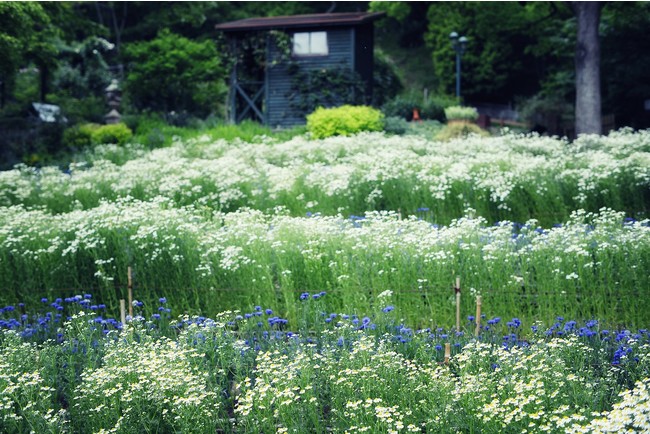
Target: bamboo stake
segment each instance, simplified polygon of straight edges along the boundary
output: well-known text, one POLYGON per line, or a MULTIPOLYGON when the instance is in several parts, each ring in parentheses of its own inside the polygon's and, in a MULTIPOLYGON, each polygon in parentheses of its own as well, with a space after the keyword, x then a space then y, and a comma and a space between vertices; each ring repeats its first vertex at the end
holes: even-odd
POLYGON ((476 323, 475 336, 478 336, 479 334, 480 329, 481 313, 482 300, 480 295, 478 295, 476 299, 476 323))
POLYGON ((444 364, 448 366, 449 362, 451 354, 451 344, 446 342, 445 347, 444 364))
POLYGON ((128 268, 127 274, 128 273, 127 277, 128 283, 128 295, 129 311, 129 315, 132 319, 133 317, 133 305, 132 284, 132 270, 130 266, 128 268))
POLYGON ((456 276, 456 284, 455 288, 456 298, 456 326, 457 332, 460 332, 460 297, 461 293, 460 284, 460 278, 456 276))
POLYGON ((123 327, 124 326, 126 322, 126 316, 125 301, 124 299, 120 299, 120 316, 123 327))

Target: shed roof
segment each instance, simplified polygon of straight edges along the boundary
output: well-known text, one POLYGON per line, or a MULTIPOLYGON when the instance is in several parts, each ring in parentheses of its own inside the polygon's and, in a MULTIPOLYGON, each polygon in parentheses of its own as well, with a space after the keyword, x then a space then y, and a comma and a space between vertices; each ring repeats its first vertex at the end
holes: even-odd
POLYGON ((359 25, 382 17, 386 13, 382 12, 367 13, 369 12, 349 12, 344 13, 329 13, 272 17, 250 18, 219 24, 214 27, 225 32, 241 32, 253 30, 261 30, 331 26, 359 25))

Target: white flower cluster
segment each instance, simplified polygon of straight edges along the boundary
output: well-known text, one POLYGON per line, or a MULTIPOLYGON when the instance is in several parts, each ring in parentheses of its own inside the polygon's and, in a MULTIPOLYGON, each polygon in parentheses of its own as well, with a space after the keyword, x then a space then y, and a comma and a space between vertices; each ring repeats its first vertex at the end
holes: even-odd
POLYGON ((360 134, 352 137, 336 137, 317 142, 298 137, 284 143, 228 143, 222 140, 212 143, 202 141, 176 142, 174 146, 145 153, 135 145, 130 161, 116 163, 102 158, 112 154, 102 147, 91 159, 92 165, 76 164, 67 174, 54 167, 35 169, 24 166, 0 173, 0 205, 24 204, 29 207, 45 206, 55 211, 95 206, 100 200, 131 196, 147 200, 157 196, 167 197, 177 205, 196 204, 229 211, 241 205, 264 209, 284 203, 301 212, 309 211, 315 203, 334 202, 343 207, 360 193, 358 204, 374 206, 390 195, 395 198, 408 192, 419 205, 435 205, 436 201, 454 200, 459 188, 477 199, 483 197, 507 211, 512 204, 511 194, 522 189, 533 195, 555 200, 561 193, 556 186, 564 185, 578 205, 600 195, 619 194, 626 188, 647 188, 650 183, 650 132, 621 131, 602 137, 585 136, 570 144, 558 138, 512 135, 488 138, 471 137, 467 139, 442 143, 429 141, 415 136, 389 137, 379 133, 360 134))

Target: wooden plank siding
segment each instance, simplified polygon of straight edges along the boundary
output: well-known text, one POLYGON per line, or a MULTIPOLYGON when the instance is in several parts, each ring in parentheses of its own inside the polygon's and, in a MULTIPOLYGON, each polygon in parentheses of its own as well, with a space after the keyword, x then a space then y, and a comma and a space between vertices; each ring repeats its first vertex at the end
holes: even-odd
MULTIPOLYGON (((304 124, 307 113, 299 113, 291 107, 290 97, 293 91, 292 86, 292 76, 288 73, 286 65, 279 64, 271 66, 267 69, 267 81, 268 85, 265 111, 268 125, 273 128, 277 127, 281 128, 304 124)), ((330 69, 346 66, 354 69, 356 58, 354 54, 355 27, 336 27, 335 28, 301 29, 292 30, 289 34, 304 31, 327 31, 328 47, 329 54, 325 56, 297 57, 292 58, 302 70, 330 69)), ((279 57, 278 49, 270 43, 269 55, 271 59, 279 57)))

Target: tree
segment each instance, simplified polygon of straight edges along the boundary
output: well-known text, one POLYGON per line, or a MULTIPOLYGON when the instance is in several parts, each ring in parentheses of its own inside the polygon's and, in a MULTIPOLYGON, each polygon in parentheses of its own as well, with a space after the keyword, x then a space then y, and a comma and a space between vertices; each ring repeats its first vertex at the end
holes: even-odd
POLYGON ((200 116, 215 112, 223 100, 226 91, 224 70, 214 43, 210 41, 196 42, 163 29, 153 41, 133 43, 125 45, 126 57, 130 61, 126 81, 126 95, 130 103, 139 110, 168 111, 183 111, 200 116))
MULTIPOLYGON (((50 21, 42 6, 35 2, 0 2, 0 59, 3 59, 0 63, 0 106, 4 105, 5 95, 10 89, 14 79, 20 67, 30 60, 35 61, 38 66, 45 67, 50 65, 55 51, 47 41, 48 32, 50 21)), ((44 100, 45 88, 42 84, 41 96, 44 100)))
POLYGON ((550 2, 435 2, 430 5, 427 14, 429 25, 425 39, 432 52, 433 70, 440 85, 439 92, 452 94, 455 81, 455 54, 449 39, 449 34, 454 31, 466 36, 469 41, 462 59, 463 97, 468 101, 512 102, 516 95, 531 95, 539 90, 540 83, 547 75, 550 63, 545 61, 547 51, 551 49, 547 41, 557 35, 565 17, 570 18, 571 14, 568 8, 561 8, 550 2))
POLYGON ((575 55, 576 85, 575 126, 576 135, 581 134, 602 134, 601 112, 600 65, 600 54, 599 25, 603 3, 597 2, 571 2, 570 5, 577 17, 577 35, 575 55))

